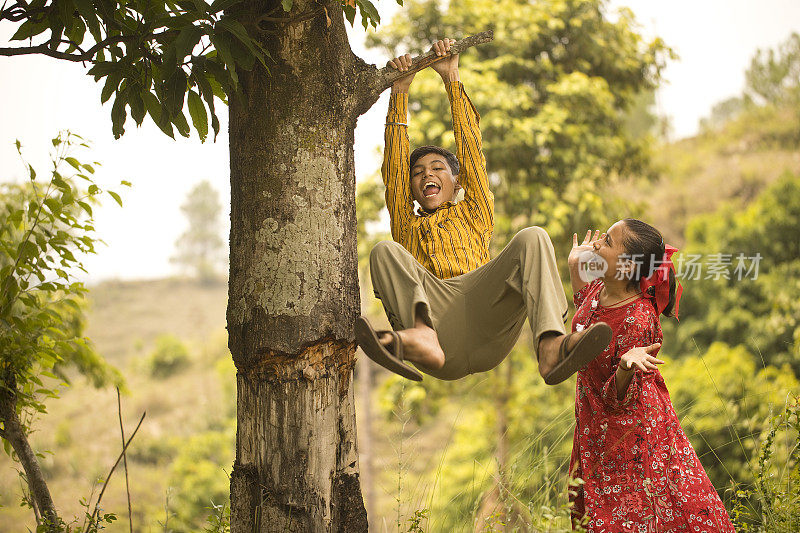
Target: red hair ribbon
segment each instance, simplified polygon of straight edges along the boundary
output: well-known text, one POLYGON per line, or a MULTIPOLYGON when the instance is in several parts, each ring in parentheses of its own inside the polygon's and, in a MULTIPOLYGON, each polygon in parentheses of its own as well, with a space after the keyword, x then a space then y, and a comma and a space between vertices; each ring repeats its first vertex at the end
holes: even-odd
MULTIPOLYGON (((649 277, 640 279, 640 288, 643 295, 650 298, 654 298, 658 315, 660 315, 669 303, 669 270, 675 271, 675 267, 671 260, 672 256, 677 249, 665 243, 665 253, 660 263, 649 277), (648 287, 655 287, 654 296, 649 295, 647 291, 648 287)), ((675 303, 673 311, 674 316, 678 317, 679 302, 683 288, 676 280, 677 287, 676 292, 675 303)))

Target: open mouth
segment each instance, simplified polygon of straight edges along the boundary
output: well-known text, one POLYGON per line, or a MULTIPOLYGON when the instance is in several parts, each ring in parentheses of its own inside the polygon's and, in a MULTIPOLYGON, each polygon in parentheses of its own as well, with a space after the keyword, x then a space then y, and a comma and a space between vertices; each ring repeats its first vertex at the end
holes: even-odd
POLYGON ((431 181, 429 181, 424 184, 422 192, 424 197, 429 198, 437 195, 441 191, 441 187, 437 184, 431 181))

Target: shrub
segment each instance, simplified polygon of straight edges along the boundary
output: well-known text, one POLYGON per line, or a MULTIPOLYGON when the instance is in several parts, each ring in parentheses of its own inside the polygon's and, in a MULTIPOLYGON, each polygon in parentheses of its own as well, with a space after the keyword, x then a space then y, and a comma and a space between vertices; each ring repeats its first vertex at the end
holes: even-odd
POLYGON ((146 358, 145 365, 150 376, 163 379, 172 375, 188 366, 189 362, 189 355, 188 350, 183 342, 173 335, 166 334, 160 336, 156 339, 154 351, 146 358))

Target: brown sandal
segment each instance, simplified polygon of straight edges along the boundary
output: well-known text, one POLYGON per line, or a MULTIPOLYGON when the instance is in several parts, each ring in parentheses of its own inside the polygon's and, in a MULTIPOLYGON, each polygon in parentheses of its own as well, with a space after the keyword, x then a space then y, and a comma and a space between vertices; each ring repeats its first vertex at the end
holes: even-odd
POLYGON ((421 382, 423 378, 421 373, 403 362, 403 346, 399 335, 394 330, 375 331, 365 316, 361 316, 355 321, 354 330, 357 343, 368 357, 385 368, 408 379, 421 382), (392 341, 387 347, 380 343, 378 336, 383 333, 389 333, 392 337, 392 341))
POLYGON ((610 342, 612 335, 612 329, 605 322, 598 322, 585 330, 575 346, 567 353, 567 347, 569 340, 575 333, 567 334, 561 344, 559 350, 559 362, 553 370, 544 377, 545 384, 553 385, 563 382, 603 352, 610 342))

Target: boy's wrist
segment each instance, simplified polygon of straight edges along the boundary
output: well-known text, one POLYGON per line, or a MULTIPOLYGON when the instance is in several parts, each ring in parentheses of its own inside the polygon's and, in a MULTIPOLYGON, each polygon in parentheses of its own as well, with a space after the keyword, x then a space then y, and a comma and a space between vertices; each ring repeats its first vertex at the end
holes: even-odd
POLYGON ((460 78, 458 68, 440 73, 442 78, 445 83, 459 82, 460 78))

